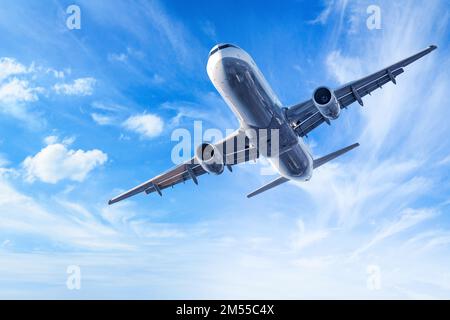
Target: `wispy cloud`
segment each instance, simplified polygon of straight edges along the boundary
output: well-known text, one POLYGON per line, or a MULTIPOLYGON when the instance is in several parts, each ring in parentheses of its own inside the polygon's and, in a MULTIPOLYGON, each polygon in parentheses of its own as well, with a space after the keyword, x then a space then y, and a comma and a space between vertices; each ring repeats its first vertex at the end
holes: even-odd
POLYGON ((84 96, 88 96, 93 94, 95 84, 97 83, 96 79, 89 77, 83 78, 76 79, 71 83, 68 84, 64 83, 58 83, 53 86, 53 90, 58 94, 60 94, 72 96, 77 95, 84 96))
POLYGON ((112 112, 122 112, 127 111, 127 108, 124 106, 120 105, 116 103, 105 103, 96 101, 91 104, 92 108, 103 111, 112 112))
POLYGON ((114 117, 97 113, 91 113, 91 116, 92 118, 97 124, 102 125, 108 125, 115 124, 117 121, 114 117))
POLYGON ((128 58, 127 54, 123 53, 117 54, 118 53, 113 53, 108 55, 108 60, 112 62, 125 62, 129 59, 128 58))
POLYGON ((310 21, 309 22, 309 23, 314 24, 319 24, 323 25, 327 22, 330 15, 333 11, 335 5, 335 1, 333 0, 328 0, 326 1, 325 2, 325 6, 324 8, 316 18, 310 21))
POLYGON ((329 69, 335 79, 341 84, 349 82, 359 78, 362 76, 362 63, 361 59, 357 58, 347 57, 343 56, 339 50, 334 50, 327 55, 326 61, 326 65, 329 69))
POLYGON ((328 236, 328 231, 323 229, 318 230, 314 231, 306 231, 304 221, 300 219, 297 223, 298 227, 298 233, 295 234, 293 238, 293 245, 296 250, 300 250, 324 239, 328 236))
POLYGON ((217 41, 217 35, 216 28, 213 22, 212 22, 208 20, 201 24, 202 31, 212 40, 215 41, 217 41))
POLYGON ((415 226, 416 225, 435 217, 437 213, 431 210, 421 210, 405 209, 400 215, 397 219, 393 221, 388 223, 379 230, 368 243, 357 249, 354 253, 354 255, 358 255, 366 251, 373 246, 377 244, 387 238, 395 235, 415 226))

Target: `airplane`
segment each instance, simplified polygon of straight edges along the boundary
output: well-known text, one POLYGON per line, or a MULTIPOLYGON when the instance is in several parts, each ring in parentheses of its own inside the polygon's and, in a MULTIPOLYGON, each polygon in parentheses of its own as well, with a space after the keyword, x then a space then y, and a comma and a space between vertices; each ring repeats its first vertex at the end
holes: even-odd
POLYGON ((224 139, 215 143, 203 143, 196 148, 194 157, 155 177, 109 200, 108 205, 124 200, 139 193, 149 194, 156 192, 161 196, 163 190, 190 179, 198 185, 198 177, 206 173, 220 175, 226 167, 231 173, 234 165, 256 159, 264 155, 281 175, 269 183, 248 194, 248 199, 291 180, 298 181, 308 181, 312 176, 313 170, 357 147, 359 142, 319 158, 314 159, 302 138, 323 123, 329 124, 339 117, 341 110, 356 102, 363 106, 363 97, 390 82, 396 83, 396 77, 404 72, 403 68, 433 51, 438 47, 433 45, 409 57, 379 71, 341 86, 333 90, 326 86, 321 86, 314 90, 311 99, 289 107, 283 106, 249 54, 242 49, 232 44, 225 43, 214 46, 209 53, 207 65, 207 73, 214 86, 239 120, 240 128, 224 139), (274 153, 268 146, 278 145, 274 153), (261 142, 267 145, 263 150, 261 142), (276 132, 273 136, 267 132, 276 132))

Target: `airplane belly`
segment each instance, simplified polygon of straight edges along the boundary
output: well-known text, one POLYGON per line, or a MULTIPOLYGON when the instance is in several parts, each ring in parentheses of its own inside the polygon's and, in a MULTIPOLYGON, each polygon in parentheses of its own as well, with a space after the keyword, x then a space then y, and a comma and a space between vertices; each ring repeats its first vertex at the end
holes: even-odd
POLYGON ((283 177, 287 178, 291 180, 303 181, 311 179, 313 168, 313 161, 312 157, 308 151, 306 150, 306 146, 300 141, 299 143, 282 152, 277 156, 268 158, 271 163, 283 177))

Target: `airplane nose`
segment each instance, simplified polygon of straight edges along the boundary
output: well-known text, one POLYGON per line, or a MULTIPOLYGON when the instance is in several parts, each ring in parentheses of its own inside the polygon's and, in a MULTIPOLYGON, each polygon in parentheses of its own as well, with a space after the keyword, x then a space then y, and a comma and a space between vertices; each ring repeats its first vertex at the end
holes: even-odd
POLYGON ((210 51, 208 57, 209 58, 216 53, 221 50, 227 48, 238 48, 238 47, 232 44, 226 43, 222 43, 214 46, 210 51))
POLYGON ((219 48, 220 44, 215 45, 209 52, 208 57, 208 58, 212 56, 212 54, 213 54, 218 51, 218 46, 219 48))

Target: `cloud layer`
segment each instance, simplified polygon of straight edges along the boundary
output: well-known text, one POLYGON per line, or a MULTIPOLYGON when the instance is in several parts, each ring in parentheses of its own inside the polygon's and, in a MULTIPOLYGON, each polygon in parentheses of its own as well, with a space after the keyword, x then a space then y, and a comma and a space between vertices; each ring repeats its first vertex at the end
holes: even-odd
POLYGON ((79 0, 85 17, 90 17, 91 27, 70 33, 53 26, 55 7, 27 20, 36 7, 15 7, 10 1, 0 13, 0 30, 7 40, 13 35, 24 39, 34 55, 24 58, 21 44, 4 40, 0 55, 19 58, 0 58, 0 86, 3 90, 0 145, 0 296, 7 298, 265 298, 446 298, 450 297, 448 195, 450 191, 448 171, 449 159, 447 90, 449 86, 448 65, 448 7, 444 1, 395 3, 381 0, 382 30, 368 30, 365 26, 366 9, 372 2, 326 1, 322 13, 292 1, 281 20, 272 13, 288 6, 268 3, 255 8, 242 3, 241 11, 229 10, 214 2, 204 8, 216 20, 203 23, 204 13, 167 7, 155 2, 138 1, 131 9, 124 0, 111 4, 79 0), (392 83, 365 99, 364 109, 355 104, 343 112, 339 120, 315 130, 307 140, 317 157, 358 140, 362 147, 318 169, 309 183, 288 183, 255 199, 245 199, 245 193, 271 178, 260 175, 260 164, 239 167, 218 177, 203 176, 198 187, 186 182, 164 193, 164 197, 140 195, 115 206, 106 206, 107 199, 167 169, 171 147, 168 130, 179 125, 190 129, 193 120, 202 119, 206 127, 233 128, 238 123, 207 78, 203 67, 213 38, 235 42, 251 54, 282 100, 296 102, 309 98, 313 87, 324 83, 331 87, 378 70, 435 42, 440 49, 407 68, 395 87, 392 83), (67 265, 80 265, 83 276, 81 291, 68 291, 64 284, 67 265), (20 127, 17 114, 39 117, 48 121, 40 130, 20 127), (380 289, 372 290, 367 284, 370 270, 381 272, 380 289), (108 162, 108 175, 99 170, 108 162), (247 10, 260 10, 250 18, 247 10), (130 132, 130 137, 121 139, 123 131, 130 132), (57 136, 77 136, 62 141, 57 136))

